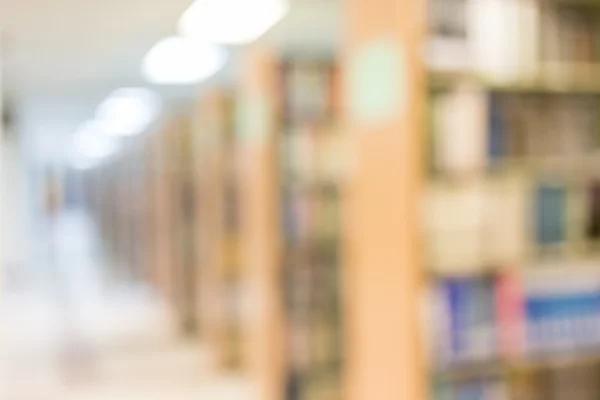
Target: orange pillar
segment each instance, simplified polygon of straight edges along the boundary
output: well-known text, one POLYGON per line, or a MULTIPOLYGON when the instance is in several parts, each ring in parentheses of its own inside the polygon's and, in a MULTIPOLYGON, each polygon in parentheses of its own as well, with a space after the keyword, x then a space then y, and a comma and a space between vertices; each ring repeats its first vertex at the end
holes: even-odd
POLYGON ((196 223, 197 235, 196 249, 200 271, 198 275, 199 299, 196 310, 199 321, 203 342, 209 344, 214 364, 219 364, 220 353, 218 343, 219 316, 222 308, 218 280, 218 271, 222 261, 218 238, 220 234, 218 216, 220 212, 221 200, 218 189, 218 131, 215 127, 218 123, 220 97, 217 93, 211 92, 197 99, 194 117, 194 122, 196 159, 195 164, 196 186, 196 200, 198 212, 198 217, 196 223))
POLYGON ((346 237, 347 299, 347 340, 346 353, 347 367, 346 398, 350 400, 422 400, 426 398, 425 369, 421 346, 419 303, 422 269, 419 239, 420 193, 422 183, 425 116, 424 112, 425 90, 425 70, 422 59, 425 25, 423 0, 349 0, 345 3, 346 25, 343 67, 345 80, 345 119, 352 151, 345 207, 347 220, 346 237))
POLYGON ((174 295, 174 279, 172 271, 172 263, 173 257, 170 236, 172 221, 169 211, 172 207, 170 195, 171 191, 168 185, 169 179, 166 157, 164 153, 165 137, 168 132, 167 127, 163 127, 160 131, 153 132, 150 142, 152 163, 152 205, 151 216, 152 220, 153 244, 149 249, 152 253, 150 257, 153 261, 153 280, 164 298, 170 303, 174 295))
POLYGON ((253 47, 246 54, 244 73, 240 87, 239 122, 240 145, 239 154, 240 159, 242 256, 245 263, 248 288, 245 313, 248 319, 248 364, 253 381, 258 384, 257 398, 261 400, 281 400, 284 368, 281 330, 283 320, 281 307, 282 295, 279 290, 281 281, 280 266, 280 245, 278 237, 278 218, 275 133, 277 129, 275 125, 278 102, 276 77, 278 65, 275 56, 263 50, 253 47))
POLYGON ((236 256, 237 232, 230 226, 226 194, 227 185, 240 185, 235 166, 236 158, 229 148, 234 128, 234 104, 230 90, 222 88, 214 88, 203 94, 197 101, 197 110, 195 114, 196 147, 196 172, 197 206, 199 214, 197 221, 197 252, 201 271, 198 277, 200 299, 197 309, 204 341, 209 343, 216 367, 227 370, 237 369, 243 365, 242 355, 238 353, 238 344, 232 336, 233 324, 237 324, 235 328, 242 328, 241 313, 242 299, 230 297, 240 291, 242 282, 237 279, 241 269, 236 256))
POLYGON ((185 121, 180 117, 173 116, 152 136, 151 141, 153 156, 154 193, 153 212, 154 247, 151 249, 154 262, 155 279, 168 306, 178 328, 182 328, 185 313, 182 292, 182 260, 181 241, 179 233, 180 225, 177 214, 180 210, 181 198, 178 188, 179 172, 176 163, 180 158, 177 152, 177 141, 182 131, 185 127, 185 121))

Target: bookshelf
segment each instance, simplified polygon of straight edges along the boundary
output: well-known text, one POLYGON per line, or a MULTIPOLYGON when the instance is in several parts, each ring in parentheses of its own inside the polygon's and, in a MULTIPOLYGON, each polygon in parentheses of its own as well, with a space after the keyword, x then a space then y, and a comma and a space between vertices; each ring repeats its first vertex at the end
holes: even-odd
POLYGON ((245 73, 242 78, 239 105, 239 136, 240 185, 242 200, 241 225, 243 253, 247 266, 249 313, 249 367, 259 386, 258 398, 265 399, 336 399, 341 397, 343 373, 342 350, 343 306, 340 245, 340 224, 342 160, 334 158, 344 140, 337 126, 339 99, 339 71, 330 57, 307 56, 285 57, 260 47, 252 47, 247 53, 245 73))
POLYGON ((240 228, 240 196, 237 145, 237 139, 235 135, 235 103, 232 96, 228 96, 224 101, 223 107, 224 119, 221 153, 222 161, 222 173, 221 194, 223 201, 223 208, 221 216, 222 231, 223 263, 222 278, 225 295, 225 332, 227 347, 225 358, 225 363, 230 369, 239 370, 245 368, 244 339, 245 331, 243 311, 243 294, 245 286, 243 266, 241 261, 240 228))
POLYGON ((230 90, 223 88, 211 88, 208 92, 200 94, 198 101, 198 109, 195 123, 198 136, 194 147, 198 152, 198 160, 196 166, 200 218, 198 228, 201 232, 201 239, 198 243, 201 258, 202 270, 199 282, 202 299, 199 305, 201 318, 205 318, 203 336, 213 345, 216 366, 221 369, 231 371, 239 371, 245 368, 244 338, 245 332, 243 309, 244 273, 240 250, 240 200, 238 174, 237 139, 235 135, 235 103, 233 95, 230 90))
POLYGON ((428 307, 427 330, 430 399, 532 399, 597 398, 599 391, 597 380, 600 364, 596 356, 599 316, 595 301, 600 294, 596 223, 596 200, 599 118, 598 74, 600 13, 597 2, 541 0, 505 2, 431 1, 429 5, 428 46, 464 60, 428 58, 428 145, 427 180, 424 192, 424 264, 428 272, 425 287, 428 307))
POLYGON ((149 249, 151 253, 148 257, 152 262, 153 279, 166 301, 177 330, 181 332, 189 333, 195 330, 196 317, 195 312, 195 271, 196 267, 195 255, 190 251, 195 219, 190 213, 194 203, 188 190, 193 177, 191 173, 191 153, 185 153, 193 149, 189 144, 192 133, 188 119, 181 115, 171 115, 154 131, 148 135, 148 150, 151 156, 150 172, 151 206, 148 211, 149 227, 154 233, 148 240, 153 244, 149 249))
POLYGON ((343 170, 343 137, 337 124, 339 97, 338 89, 339 71, 332 59, 290 57, 280 62, 279 79, 282 99, 278 135, 278 156, 281 235, 284 241, 282 258, 284 317, 284 336, 288 357, 286 361, 286 399, 340 399, 343 369, 343 324, 342 261, 340 255, 340 211, 343 170))
POLYGON ((197 218, 197 209, 195 185, 194 165, 196 156, 193 145, 195 132, 192 128, 189 115, 181 116, 178 125, 178 130, 172 133, 170 140, 172 140, 170 159, 173 169, 172 182, 175 201, 173 211, 175 222, 175 235, 177 260, 175 265, 178 287, 178 300, 182 331, 189 335, 196 335, 198 331, 198 323, 196 311, 198 294, 197 277, 199 267, 196 250, 197 218))

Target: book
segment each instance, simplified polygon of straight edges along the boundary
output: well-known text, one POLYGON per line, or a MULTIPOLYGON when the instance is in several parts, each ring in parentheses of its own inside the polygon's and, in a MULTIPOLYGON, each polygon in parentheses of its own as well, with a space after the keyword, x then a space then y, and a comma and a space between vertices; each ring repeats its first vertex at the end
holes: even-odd
POLYGON ((600 239, 600 182, 593 182, 588 188, 588 212, 586 230, 586 235, 588 239, 596 240, 600 239))
POLYGON ((502 104, 501 95, 491 92, 489 102, 489 121, 488 154, 490 161, 496 161, 508 155, 508 147, 506 129, 506 121, 502 104))
POLYGON ((429 187, 425 196, 424 216, 428 263, 431 268, 439 272, 459 273, 476 271, 481 270, 485 262, 484 258, 486 221, 487 189, 484 181, 475 181, 458 186, 439 184, 433 184, 429 187))
POLYGON ((332 114, 332 106, 333 72, 331 64, 326 62, 302 62, 294 60, 290 60, 286 65, 284 72, 285 97, 286 101, 286 116, 289 120, 296 121, 324 120, 332 114))
POLYGON ((524 299, 524 314, 526 330, 524 350, 527 355, 575 355, 584 353, 600 344, 600 275, 595 269, 577 268, 574 264, 572 270, 562 270, 550 271, 538 274, 532 273, 523 277, 524 299))
POLYGON ((525 334, 525 321, 524 294, 521 280, 517 274, 513 272, 506 272, 499 275, 495 282, 496 310, 498 329, 498 337, 499 353, 506 358, 515 358, 524 354, 525 334))
POLYGON ((434 400, 511 400, 506 383, 499 379, 474 379, 465 381, 455 382, 439 381, 434 383, 432 392, 434 400))
POLYGON ((444 304, 442 311, 445 315, 440 315, 438 320, 447 322, 448 326, 439 330, 448 335, 447 347, 438 356, 438 362, 444 364, 453 364, 466 363, 494 359, 498 354, 496 323, 496 311, 493 279, 489 277, 458 277, 444 279, 438 284, 444 304))
POLYGON ((499 178, 491 180, 486 189, 485 222, 485 228, 484 235, 487 240, 483 241, 485 250, 485 262, 491 265, 514 265, 524 260, 527 254, 528 244, 527 230, 530 211, 529 211, 531 199, 529 193, 527 180, 519 174, 510 175, 506 174, 499 178))
POLYGON ((435 98, 434 122, 436 166, 438 170, 451 174, 462 174, 470 172, 483 170, 487 162, 486 151, 488 116, 488 97, 485 91, 476 85, 466 84, 461 84, 452 91, 435 98))
POLYGON ((467 1, 463 0, 429 0, 430 7, 429 18, 429 29, 432 34, 445 37, 462 38, 466 38, 467 34, 466 17, 466 11, 467 1))
POLYGON ((564 242, 566 238, 566 191, 565 187, 559 184, 555 185, 543 184, 538 187, 536 195, 536 238, 539 245, 555 245, 564 242))

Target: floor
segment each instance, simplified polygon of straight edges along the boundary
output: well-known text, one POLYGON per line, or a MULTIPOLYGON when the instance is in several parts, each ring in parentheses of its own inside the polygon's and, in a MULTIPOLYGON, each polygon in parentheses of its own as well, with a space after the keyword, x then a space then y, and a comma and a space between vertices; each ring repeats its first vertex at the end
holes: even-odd
POLYGON ((244 377, 215 375, 209 366, 209 351, 196 340, 184 341, 172 331, 164 305, 151 291, 144 287, 113 287, 109 289, 101 285, 102 258, 98 253, 98 241, 94 234, 93 223, 80 211, 66 213, 60 217, 55 226, 54 258, 56 263, 48 262, 44 272, 17 279, 4 291, 0 307, 0 400, 185 400, 190 399, 227 400, 245 400, 254 398, 251 384, 244 377))

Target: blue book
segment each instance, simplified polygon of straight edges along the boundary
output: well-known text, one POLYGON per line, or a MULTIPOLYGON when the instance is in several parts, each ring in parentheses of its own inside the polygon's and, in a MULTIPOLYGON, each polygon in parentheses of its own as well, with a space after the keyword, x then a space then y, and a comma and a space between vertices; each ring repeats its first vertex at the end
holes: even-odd
POLYGON ((444 281, 444 288, 447 304, 449 327, 450 362, 471 361, 490 358, 496 353, 494 288, 492 278, 449 278, 444 281))
POLYGON ((525 302, 527 323, 527 347, 532 352, 559 352, 565 350, 583 350, 594 343, 595 338, 599 338, 600 330, 597 321, 600 316, 600 293, 587 291, 581 292, 548 294, 541 296, 528 297, 525 302))
POLYGON ((506 155, 506 144, 505 125, 502 113, 499 95, 497 94, 490 94, 489 126, 488 149, 488 153, 491 161, 497 160, 506 155))
POLYGON ((457 385, 454 398, 458 400, 486 400, 485 398, 484 383, 479 381, 473 381, 469 382, 465 382, 461 384, 457 385))
POLYGON ((448 304, 450 336, 450 350, 452 358, 460 358, 467 351, 466 332, 468 328, 467 316, 468 302, 468 281, 459 279, 448 279, 445 283, 446 292, 448 304))
POLYGON ((445 397, 454 400, 507 400, 506 395, 505 384, 501 380, 495 379, 489 379, 483 378, 481 379, 476 379, 455 383, 452 391, 451 396, 445 397))
POLYGON ((538 188, 536 198, 536 214, 537 218, 536 231, 537 240, 539 244, 545 245, 559 244, 565 240, 566 224, 566 191, 564 187, 560 186, 555 186, 543 185, 538 188))

